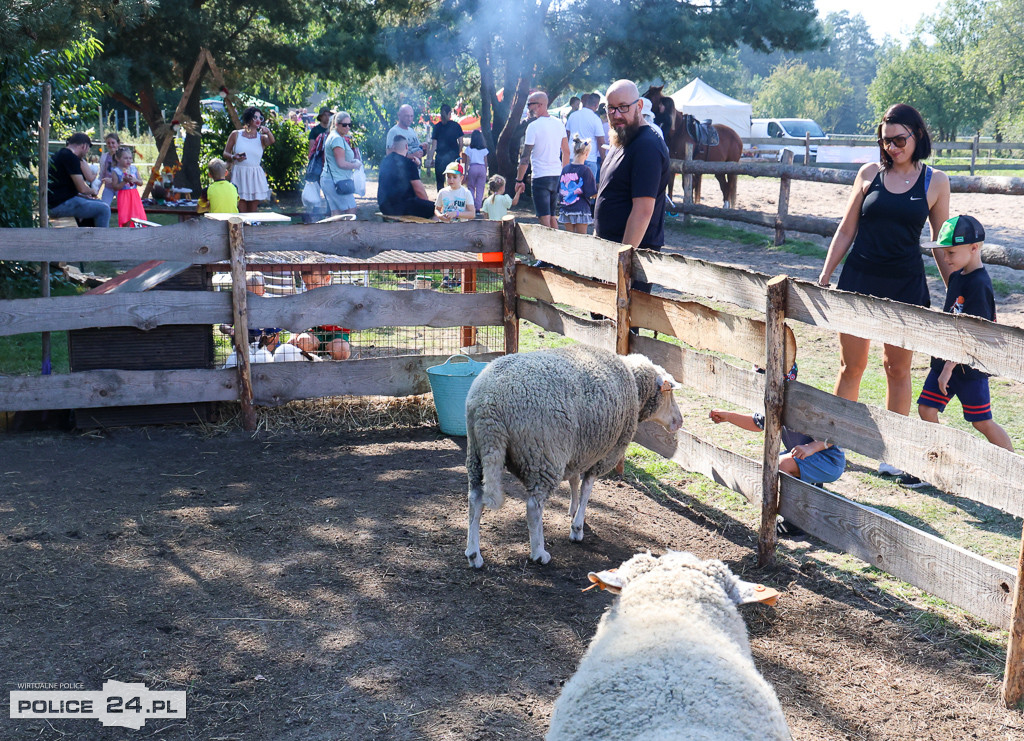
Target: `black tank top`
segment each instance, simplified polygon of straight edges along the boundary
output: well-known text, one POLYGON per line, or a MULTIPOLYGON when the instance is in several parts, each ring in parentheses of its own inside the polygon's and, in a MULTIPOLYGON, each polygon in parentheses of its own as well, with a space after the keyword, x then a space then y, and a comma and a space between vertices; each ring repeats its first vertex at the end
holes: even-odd
POLYGON ((920 249, 921 234, 929 214, 926 192, 931 176, 931 167, 925 166, 910 190, 905 193, 893 194, 884 187, 880 170, 873 179, 862 204, 858 230, 847 264, 867 274, 879 276, 911 276, 917 273, 924 274, 924 265, 920 249))

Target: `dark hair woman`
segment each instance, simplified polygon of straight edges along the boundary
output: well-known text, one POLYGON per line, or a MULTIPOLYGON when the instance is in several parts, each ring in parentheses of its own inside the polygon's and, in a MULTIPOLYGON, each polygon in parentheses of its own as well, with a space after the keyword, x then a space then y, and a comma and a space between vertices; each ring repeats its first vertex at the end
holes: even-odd
POLYGON ((249 106, 240 117, 244 128, 232 132, 229 136, 223 152, 224 159, 232 164, 231 181, 239 192, 239 212, 255 212, 260 202, 270 198, 270 190, 261 162, 264 150, 275 142, 274 136, 264 124, 264 117, 259 108, 249 106))
MULTIPOLYGON (((848 256, 837 285, 840 289, 921 306, 931 306, 920 248, 921 233, 926 221, 930 224, 933 241, 949 212, 950 185, 947 175, 924 164, 923 160, 931 154, 931 141, 919 111, 906 104, 895 104, 886 111, 877 128, 880 162, 863 165, 858 173, 840 225, 832 240, 818 283, 827 288, 832 274, 849 250, 848 256)), ((887 382, 886 409, 905 415, 909 414, 912 399, 911 378, 912 351, 896 345, 884 344, 883 362, 887 382)), ((837 396, 856 401, 868 358, 870 340, 840 333, 840 368, 834 392, 837 396)), ((900 476, 902 472, 883 462, 879 469, 880 473, 900 476)), ((945 281, 949 272, 941 261, 936 261, 945 281)))

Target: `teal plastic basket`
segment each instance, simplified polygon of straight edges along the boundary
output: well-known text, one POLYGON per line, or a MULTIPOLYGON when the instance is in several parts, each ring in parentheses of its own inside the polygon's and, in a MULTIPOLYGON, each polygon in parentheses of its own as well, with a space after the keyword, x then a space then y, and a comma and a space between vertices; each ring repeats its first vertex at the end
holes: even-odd
POLYGON ((450 356, 445 363, 427 369, 428 379, 432 390, 440 428, 443 433, 450 435, 463 436, 467 435, 466 418, 466 402, 469 390, 475 378, 483 371, 487 363, 475 361, 468 356, 462 354, 450 356), (461 359, 465 362, 452 362, 461 359))

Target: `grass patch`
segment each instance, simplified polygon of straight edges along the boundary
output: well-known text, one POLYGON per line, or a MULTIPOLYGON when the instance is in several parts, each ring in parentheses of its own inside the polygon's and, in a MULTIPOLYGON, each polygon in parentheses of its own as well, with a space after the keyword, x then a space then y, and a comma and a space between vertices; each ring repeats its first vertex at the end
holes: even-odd
MULTIPOLYGON (((42 355, 42 333, 33 333, 0 337, 0 375, 39 375, 41 371, 42 355)), ((53 374, 69 373, 67 332, 51 332, 51 366, 53 374)))
POLYGON ((1024 293, 1024 283, 1009 281, 993 278, 992 282, 994 293, 998 296, 1005 297, 1013 293, 1024 293))

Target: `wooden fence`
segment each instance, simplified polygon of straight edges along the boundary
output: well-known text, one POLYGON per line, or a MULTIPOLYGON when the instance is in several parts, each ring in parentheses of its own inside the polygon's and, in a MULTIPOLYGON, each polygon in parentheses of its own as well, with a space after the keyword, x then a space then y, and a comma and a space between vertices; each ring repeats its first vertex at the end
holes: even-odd
MULTIPOLYGON (((684 214, 684 220, 690 215, 741 222, 775 229, 775 245, 783 244, 787 230, 831 237, 839 227, 840 219, 793 215, 789 213, 790 185, 793 180, 846 185, 853 185, 857 173, 846 170, 793 165, 791 152, 782 163, 762 163, 750 162, 728 163, 685 160, 670 160, 671 172, 683 174, 683 201, 675 203, 677 210, 684 214), (726 209, 693 203, 693 190, 689 175, 726 175, 732 174, 780 179, 780 190, 777 213, 773 214, 732 208, 726 209)), ((1012 195, 1024 195, 1024 178, 989 176, 949 176, 951 192, 1012 195)), ((1024 270, 1024 248, 986 244, 982 253, 983 262, 1024 270)))
MULTIPOLYGON (((796 349, 789 320, 865 337, 973 365, 994 374, 1024 381, 1024 330, 819 287, 810 283, 735 269, 678 256, 639 251, 593 238, 507 220, 449 225, 356 222, 282 227, 199 221, 153 230, 4 230, 0 260, 51 261, 169 259, 204 264, 231 259, 236 285, 233 294, 165 292, 0 301, 0 335, 90 327, 235 322, 237 338, 245 338, 245 324, 292 326, 340 323, 357 329, 398 325, 463 326, 471 316, 476 326, 505 325, 506 353, 517 350, 520 318, 582 342, 647 355, 692 389, 747 408, 766 410, 765 450, 760 462, 730 452, 684 430, 671 435, 652 423, 640 426, 637 443, 741 493, 763 509, 758 553, 763 563, 774 554, 776 511, 811 534, 899 578, 1010 631, 1003 699, 1012 706, 1024 698, 1024 543, 1017 570, 953 545, 877 510, 778 473, 779 432, 783 424, 911 472, 949 492, 1020 517, 1024 515, 1024 459, 964 432, 841 399, 799 382, 777 382, 796 349), (265 299, 244 292, 245 252, 305 249, 364 257, 399 245, 406 251, 503 251, 503 292, 451 296, 427 290, 391 292, 357 286, 329 286, 292 297, 265 299), (701 298, 763 313, 754 320, 702 305, 701 298), (628 333, 632 325, 683 339, 687 347, 628 333), (722 353, 767 367, 765 376, 733 365, 708 352, 722 353), (517 265, 516 252, 570 271, 517 265), (684 287, 692 302, 667 297, 658 287, 684 287), (561 304, 616 318, 596 321, 569 312, 561 304), (652 294, 630 292, 632 279, 655 284, 652 294)), ((0 376, 0 410, 71 408, 218 400, 274 405, 294 399, 350 394, 402 396, 428 391, 424 368, 443 361, 442 357, 407 356, 327 363, 244 364, 235 369, 160 371, 95 371, 38 377, 0 376)))

